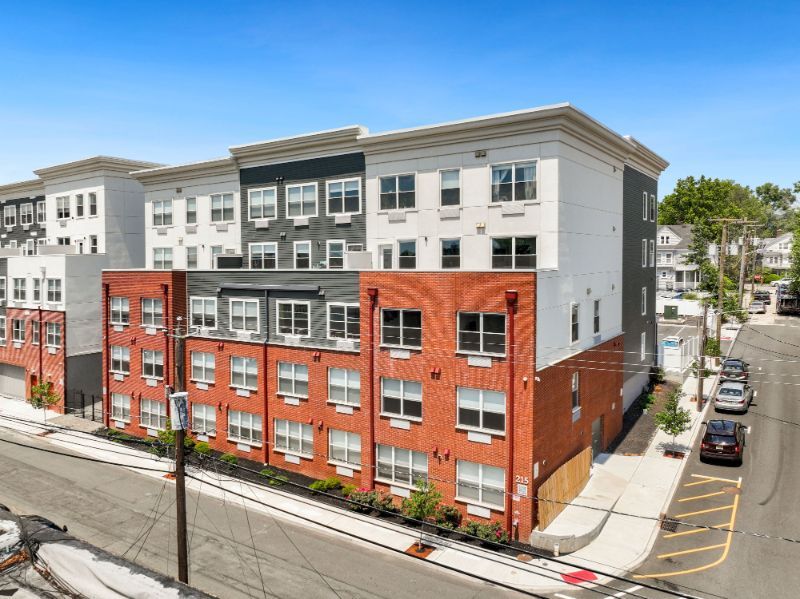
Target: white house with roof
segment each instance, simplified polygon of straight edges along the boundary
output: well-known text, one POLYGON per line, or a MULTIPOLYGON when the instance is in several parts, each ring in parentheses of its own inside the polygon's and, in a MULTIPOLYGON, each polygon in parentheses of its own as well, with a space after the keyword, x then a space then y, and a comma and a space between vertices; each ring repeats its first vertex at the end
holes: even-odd
POLYGON ((692 232, 692 225, 662 225, 657 232, 657 257, 656 266, 657 288, 661 290, 692 290, 697 288, 700 282, 700 274, 698 265, 691 262, 687 259, 693 239, 692 232))
POLYGON ((762 248, 760 251, 762 259, 762 265, 767 268, 778 274, 783 274, 790 268, 791 264, 790 252, 792 245, 792 233, 786 233, 778 237, 765 239, 762 241, 762 248))

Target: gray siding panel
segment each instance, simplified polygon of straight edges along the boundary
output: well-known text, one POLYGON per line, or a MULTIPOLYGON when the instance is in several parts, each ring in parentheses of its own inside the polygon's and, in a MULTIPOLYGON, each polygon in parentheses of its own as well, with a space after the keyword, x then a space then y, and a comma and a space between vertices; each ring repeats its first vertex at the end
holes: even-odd
POLYGON ((36 203, 45 201, 45 196, 37 196, 33 198, 23 198, 7 200, 0 205, 0 243, 3 247, 7 247, 10 241, 16 241, 19 248, 22 247, 28 239, 41 239, 46 237, 46 232, 43 222, 41 225, 36 218, 36 203), (22 227, 20 216, 20 206, 23 204, 32 204, 33 208, 33 216, 34 220, 27 230, 22 227), (4 207, 13 205, 16 209, 16 225, 12 228, 6 228, 4 218, 4 207))

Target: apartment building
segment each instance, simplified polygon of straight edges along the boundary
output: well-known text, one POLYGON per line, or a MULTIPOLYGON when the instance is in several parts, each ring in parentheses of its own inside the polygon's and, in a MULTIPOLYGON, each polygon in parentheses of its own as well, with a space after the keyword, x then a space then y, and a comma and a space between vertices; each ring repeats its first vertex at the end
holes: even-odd
POLYGON ((222 186, 210 183, 222 161, 134 172, 146 191, 148 256, 168 235, 187 243, 175 201, 229 192, 236 197, 227 222, 217 223, 213 208, 196 210, 197 227, 207 227, 201 243, 231 246, 214 260, 179 270, 177 253, 170 262, 149 262, 150 271, 108 270, 103 274, 107 424, 140 436, 152 436, 167 423, 166 385, 188 390, 193 434, 217 450, 317 477, 333 476, 406 498, 418 478, 434 481, 444 497, 473 518, 498 520, 524 540, 536 524, 535 494, 538 486, 574 455, 590 446, 599 454, 621 429, 624 404, 639 392, 653 362, 655 279, 655 199, 657 179, 667 163, 635 140, 618 135, 569 105, 556 106, 382 134, 351 127, 229 148, 239 186, 226 169, 222 186), (171 198, 173 222, 165 226, 163 201, 171 198), (639 363, 636 378, 628 378, 629 363, 639 363), (639 263, 643 239, 649 261, 639 263), (644 193, 647 199, 647 218, 641 219, 644 193), (186 339, 173 344, 171 333, 186 339))
POLYGON ((128 175, 132 169, 157 166, 151 163, 100 156, 36 170, 37 180, 0 186, 0 203, 3 207, 2 248, 0 252, 0 394, 5 398, 23 399, 29 397, 31 385, 39 381, 51 382, 60 399, 58 410, 75 406, 70 403, 80 394, 100 398, 102 365, 101 331, 97 326, 101 319, 100 285, 102 268, 144 265, 144 195, 142 186, 128 175))

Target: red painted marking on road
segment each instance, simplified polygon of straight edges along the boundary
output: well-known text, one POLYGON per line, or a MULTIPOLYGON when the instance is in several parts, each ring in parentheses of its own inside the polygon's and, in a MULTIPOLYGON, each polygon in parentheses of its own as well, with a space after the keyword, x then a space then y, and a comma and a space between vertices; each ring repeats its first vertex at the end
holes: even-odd
POLYGON ((584 582, 590 582, 597 580, 597 576, 593 572, 586 570, 580 570, 572 572, 566 574, 562 573, 561 576, 564 581, 571 584, 576 584, 584 582))

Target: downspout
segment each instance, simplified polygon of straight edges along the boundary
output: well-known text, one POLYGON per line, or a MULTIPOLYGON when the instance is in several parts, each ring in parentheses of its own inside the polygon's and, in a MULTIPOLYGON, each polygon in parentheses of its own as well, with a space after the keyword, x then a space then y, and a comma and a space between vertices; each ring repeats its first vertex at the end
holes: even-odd
POLYGON ((110 283, 103 283, 104 297, 103 329, 104 341, 103 372, 103 417, 106 428, 110 428, 110 414, 111 410, 110 391, 109 365, 110 355, 109 325, 110 307, 110 283))
POLYGON ((268 354, 268 343, 270 334, 269 317, 269 289, 264 289, 265 309, 265 335, 262 350, 263 393, 264 397, 263 401, 264 411, 263 431, 264 461, 265 466, 269 464, 269 442, 271 438, 269 434, 271 429, 270 424, 268 406, 269 401, 268 388, 267 364, 268 354))
POLYGON ((369 489, 374 488, 374 478, 377 466, 376 461, 375 432, 374 386, 375 358, 375 314, 378 297, 378 288, 372 287, 367 289, 370 302, 369 335, 369 404, 368 408, 369 422, 369 449, 370 463, 366 473, 366 480, 364 486, 369 489))
POLYGON ((506 518, 506 529, 513 538, 513 518, 512 507, 514 473, 514 439, 515 435, 514 426, 515 402, 515 329, 514 317, 518 296, 517 291, 507 290, 505 295, 508 325, 508 381, 507 385, 508 391, 508 397, 507 422, 506 426, 508 443, 508 454, 505 504, 506 518))
MULTIPOLYGON (((164 364, 164 380, 165 388, 169 387, 171 378, 170 373, 172 366, 170 359, 170 331, 169 308, 169 284, 163 283, 161 284, 163 295, 163 317, 165 349, 164 364)), ((166 400, 166 411, 168 418, 170 415, 170 402, 166 400)))
MULTIPOLYGON (((63 386, 64 392, 62 414, 67 414, 68 377, 67 362, 67 320, 66 309, 63 313, 62 342, 63 357, 62 361, 63 367, 62 369, 63 373, 63 386)), ((41 344, 41 337, 40 342, 41 344)))
POLYGON ((43 379, 43 351, 44 339, 42 336, 42 315, 41 299, 40 304, 37 309, 38 315, 38 337, 39 341, 38 356, 38 384, 41 384, 43 379))

